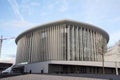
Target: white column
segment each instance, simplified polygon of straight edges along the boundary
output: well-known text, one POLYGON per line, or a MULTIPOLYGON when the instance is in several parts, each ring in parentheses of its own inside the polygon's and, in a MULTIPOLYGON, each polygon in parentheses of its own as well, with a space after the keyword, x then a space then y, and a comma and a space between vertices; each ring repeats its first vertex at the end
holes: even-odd
POLYGON ((47 33, 48 46, 48 53, 47 51, 48 60, 50 60, 50 48, 49 50, 50 44, 49 46, 50 42, 50 38, 49 40, 50 34, 50 28, 49 26, 47 33))
POLYGON ((56 61, 57 59, 57 26, 54 26, 54 47, 55 45, 54 50, 55 51, 54 53, 55 57, 54 55, 56 61))
POLYGON ((60 35, 59 33, 60 39, 60 44, 59 42, 60 46, 60 60, 64 60, 62 59, 63 55, 62 57, 63 51, 62 47, 63 48, 62 44, 63 46, 62 41, 62 34, 63 28, 62 30, 62 25, 60 25, 60 35))
POLYGON ((77 25, 76 32, 76 46, 75 44, 76 48, 76 59, 79 60, 79 42, 78 31, 78 27, 77 25))
POLYGON ((58 34, 59 38, 58 36, 59 40, 58 38, 59 46, 59 60, 61 60, 61 26, 59 24, 58 29, 58 34))
POLYGON ((58 38, 59 40, 58 36, 59 38, 58 33, 58 26, 56 26, 56 48, 57 60, 59 60, 59 47, 58 49, 59 43, 58 38))
POLYGON ((118 70, 117 62, 115 62, 115 65, 116 75, 119 75, 118 70))
POLYGON ((52 25, 50 32, 50 60, 53 60, 52 55, 53 57, 52 53, 53 55, 52 51, 53 47, 52 49, 53 42, 52 44, 53 38, 53 27, 52 25))
POLYGON ((87 51, 88 55, 87 58, 88 56, 88 61, 90 61, 90 36, 89 29, 87 29, 87 51))
POLYGON ((95 42, 95 34, 93 30, 93 49, 94 53, 93 51, 94 55, 94 62, 96 59, 96 53, 95 42))
POLYGON ((91 61, 93 61, 93 42, 92 35, 92 31, 90 29, 90 34, 91 36, 90 37, 91 41, 90 39, 91 43, 91 47, 90 45, 91 53, 91 61))
POLYGON ((71 45, 70 40, 70 26, 68 26, 67 31, 67 60, 70 60, 70 43, 71 45))
POLYGON ((72 60, 75 60, 75 50, 74 37, 74 25, 72 28, 72 46, 71 44, 72 48, 72 60))
POLYGON ((42 36, 41 35, 42 31, 40 29, 40 35, 39 33, 40 38, 40 42, 39 46, 40 50, 40 59, 41 57, 40 61, 43 61, 43 56, 42 47, 44 47, 40 45, 42 45, 42 36))
POLYGON ((83 53, 84 55, 83 50, 83 30, 81 26, 80 33, 80 55, 81 53, 80 57, 81 55, 81 59, 83 62, 83 53))

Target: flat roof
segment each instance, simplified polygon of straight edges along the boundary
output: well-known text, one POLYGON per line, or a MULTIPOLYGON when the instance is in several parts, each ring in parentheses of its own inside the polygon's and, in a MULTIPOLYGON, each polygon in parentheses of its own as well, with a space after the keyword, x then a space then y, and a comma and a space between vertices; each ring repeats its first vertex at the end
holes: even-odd
MULTIPOLYGON (((30 64, 34 65, 42 63, 45 63, 47 65, 51 64, 62 65, 72 65, 85 66, 98 67, 103 67, 102 62, 103 61, 99 62, 101 61, 63 61, 51 60, 51 61, 37 62, 26 64, 26 67, 28 65, 32 65, 30 64)), ((120 68, 120 62, 119 62, 105 61, 104 63, 104 67, 113 68, 117 68, 115 67, 120 68)))
MULTIPOLYGON (((99 67, 103 67, 102 62, 99 62, 95 61, 97 62, 91 61, 49 61, 46 63, 51 64, 56 64, 61 65, 59 64, 64 65, 78 65, 81 66, 79 65, 84 66, 88 66, 99 67)), ((104 67, 116 68, 114 67, 120 68, 120 62, 108 62, 110 61, 106 62, 106 60, 104 63, 104 67)))

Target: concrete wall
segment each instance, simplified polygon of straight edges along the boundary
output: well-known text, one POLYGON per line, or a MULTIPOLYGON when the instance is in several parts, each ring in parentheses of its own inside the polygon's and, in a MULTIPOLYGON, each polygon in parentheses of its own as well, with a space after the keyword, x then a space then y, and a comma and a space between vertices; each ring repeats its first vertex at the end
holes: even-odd
POLYGON ((31 71, 31 73, 41 73, 42 69, 43 71, 43 73, 48 73, 48 63, 46 62, 41 62, 37 63, 33 63, 25 65, 25 70, 24 68, 25 72, 30 73, 30 69, 31 71))
MULTIPOLYGON (((86 66, 90 67, 88 66, 92 67, 97 68, 97 67, 102 68, 102 62, 98 62, 86 61, 44 61, 46 62, 42 62, 34 63, 26 64, 24 68, 26 68, 24 70, 26 71, 24 72, 30 73, 31 70, 31 73, 41 73, 42 69, 43 71, 43 73, 49 73, 47 72, 52 73, 52 71, 63 71, 61 69, 63 68, 59 67, 61 65, 66 65, 67 67, 67 65, 71 66, 69 65, 74 66, 84 66, 88 67, 86 66), (60 65, 58 66, 54 66, 50 68, 49 65, 49 64, 58 65, 60 65), (49 70, 50 69, 52 70, 49 70)), ((105 61, 104 66, 106 70, 104 71, 108 71, 105 73, 109 73, 109 69, 110 67, 112 71, 112 68, 115 72, 117 76, 118 75, 120 67, 120 63, 112 62, 106 62, 105 61)))

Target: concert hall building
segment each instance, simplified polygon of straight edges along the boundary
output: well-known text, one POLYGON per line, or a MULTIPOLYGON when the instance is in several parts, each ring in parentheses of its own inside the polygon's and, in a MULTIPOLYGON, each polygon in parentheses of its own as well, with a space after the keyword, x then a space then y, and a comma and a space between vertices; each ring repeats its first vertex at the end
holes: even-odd
MULTIPOLYGON (((92 25, 85 23, 69 20, 60 20, 62 21, 58 21, 45 24, 35 27, 24 32, 19 35, 16 39, 17 48, 16 63, 16 69, 20 68, 22 67, 23 72, 34 73, 55 73, 59 74, 66 73, 102 73, 102 54, 104 54, 107 50, 107 44, 109 40, 109 35, 103 30, 93 25, 92 25)), ((114 63, 105 62, 104 64, 105 70, 106 73, 115 74, 116 72, 116 68, 114 64, 114 63)))

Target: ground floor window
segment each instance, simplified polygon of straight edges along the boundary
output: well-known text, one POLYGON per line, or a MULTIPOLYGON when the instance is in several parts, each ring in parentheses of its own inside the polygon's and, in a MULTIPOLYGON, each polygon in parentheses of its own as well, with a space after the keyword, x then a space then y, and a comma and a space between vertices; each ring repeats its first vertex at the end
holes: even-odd
MULTIPOLYGON (((49 64, 49 68, 48 71, 49 69, 48 73, 52 73, 61 74, 67 74, 71 73, 80 74, 87 74, 85 73, 90 74, 102 74, 102 67, 86 66, 82 66, 74 65, 67 65, 53 64, 49 64)), ((105 73, 108 74, 115 74, 115 68, 106 68, 105 66, 105 73)))

